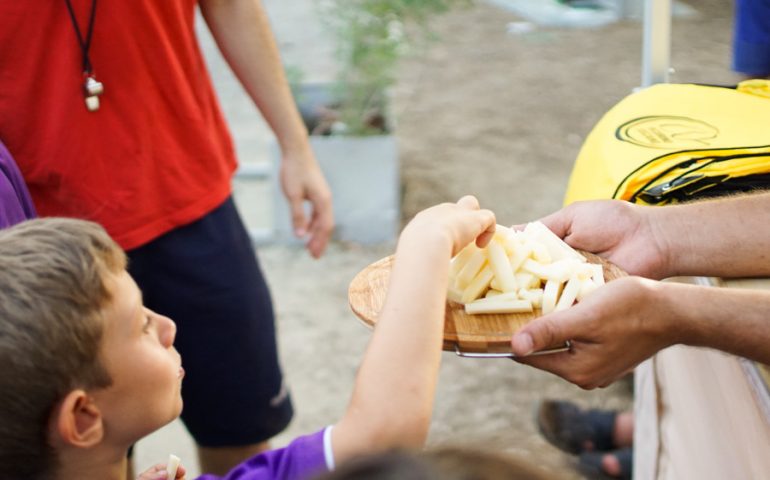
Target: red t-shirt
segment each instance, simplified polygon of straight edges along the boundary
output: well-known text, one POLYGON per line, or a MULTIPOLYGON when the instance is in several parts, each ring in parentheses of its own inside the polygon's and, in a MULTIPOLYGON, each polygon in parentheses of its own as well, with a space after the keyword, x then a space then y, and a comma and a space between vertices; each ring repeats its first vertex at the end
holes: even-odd
MULTIPOLYGON (((40 216, 70 216, 98 221, 126 249, 137 247, 176 227, 194 221, 222 203, 231 192, 231 177, 236 165, 233 146, 193 31, 196 0, 102 0, 98 4, 90 56, 97 79, 105 84, 99 111, 89 113, 84 104, 81 50, 64 0, 0 0, 0 137, 11 152, 24 175, 40 216)), ((85 37, 92 0, 71 0, 82 32, 85 37)))

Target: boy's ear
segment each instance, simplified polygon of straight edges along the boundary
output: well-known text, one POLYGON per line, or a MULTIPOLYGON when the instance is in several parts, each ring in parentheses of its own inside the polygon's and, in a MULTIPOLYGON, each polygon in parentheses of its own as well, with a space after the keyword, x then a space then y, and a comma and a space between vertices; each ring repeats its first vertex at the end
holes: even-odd
POLYGON ((103 440, 104 432, 103 417, 93 398, 83 390, 73 390, 60 402, 54 414, 52 425, 55 441, 71 446, 82 448, 88 448, 98 444, 103 440))

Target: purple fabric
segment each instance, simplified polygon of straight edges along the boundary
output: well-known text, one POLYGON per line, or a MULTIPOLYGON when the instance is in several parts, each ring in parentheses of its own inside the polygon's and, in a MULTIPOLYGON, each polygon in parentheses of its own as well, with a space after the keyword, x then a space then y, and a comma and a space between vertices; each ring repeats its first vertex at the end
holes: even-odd
POLYGON ((195 480, 302 480, 310 478, 317 474, 327 471, 324 453, 324 429, 311 435, 300 437, 294 440, 285 448, 268 451, 251 458, 234 469, 223 477, 207 474, 200 476, 195 480))
POLYGON ((9 152, 4 145, 0 141, 0 228, 4 228, 20 222, 27 219, 34 218, 36 214, 31 198, 20 172, 9 152))

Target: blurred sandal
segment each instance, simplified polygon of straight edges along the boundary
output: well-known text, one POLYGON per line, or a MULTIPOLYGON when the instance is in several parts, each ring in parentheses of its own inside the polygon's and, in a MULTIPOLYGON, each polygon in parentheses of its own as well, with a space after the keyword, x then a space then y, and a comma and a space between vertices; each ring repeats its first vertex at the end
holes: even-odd
POLYGON ((613 438, 613 431, 618 411, 613 411, 593 409, 585 410, 570 402, 553 400, 544 400, 539 404, 536 414, 536 422, 539 430, 549 443, 566 452, 573 454, 579 454, 584 452, 612 450, 616 448, 613 438))
POLYGON ((600 452, 596 451, 588 452, 584 452, 579 455, 579 462, 580 470, 594 478, 601 475, 605 478, 631 480, 633 467, 633 452, 631 447, 627 447, 616 450, 607 452, 600 452))

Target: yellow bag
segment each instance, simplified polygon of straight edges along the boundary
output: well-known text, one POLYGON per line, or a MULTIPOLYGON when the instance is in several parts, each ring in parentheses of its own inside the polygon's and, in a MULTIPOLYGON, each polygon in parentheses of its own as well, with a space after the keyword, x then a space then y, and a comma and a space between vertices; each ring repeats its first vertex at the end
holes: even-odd
POLYGON ((579 154, 572 172, 565 198, 565 205, 580 200, 611 198, 627 200, 636 203, 660 205, 692 199, 770 187, 770 80, 748 80, 733 88, 688 84, 659 84, 631 94, 606 113, 590 133, 579 154))

